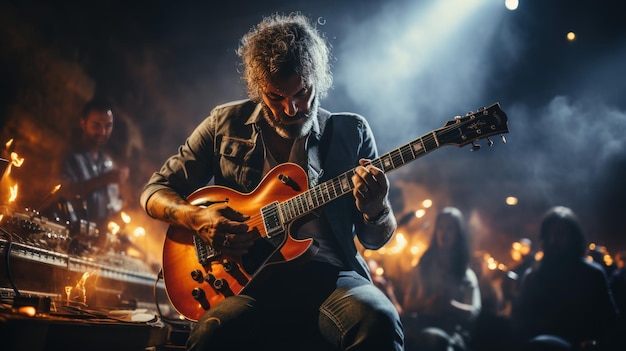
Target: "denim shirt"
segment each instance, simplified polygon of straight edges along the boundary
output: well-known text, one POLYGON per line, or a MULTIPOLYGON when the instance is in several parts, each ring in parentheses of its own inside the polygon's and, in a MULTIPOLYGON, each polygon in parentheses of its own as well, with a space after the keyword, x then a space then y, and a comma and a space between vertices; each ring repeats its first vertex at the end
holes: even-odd
MULTIPOLYGON (((185 198, 196 190, 211 183, 244 193, 252 192, 261 183, 264 164, 264 149, 257 122, 261 117, 261 105, 248 100, 241 100, 218 106, 212 110, 209 116, 195 128, 184 144, 178 148, 178 153, 168 158, 160 170, 154 173, 144 188, 140 200, 144 210, 150 195, 163 188, 171 188, 185 198)), ((333 178, 358 166, 360 158, 374 159, 378 155, 374 137, 367 121, 360 115, 349 113, 332 114, 321 108, 306 145, 309 160, 307 169, 309 188, 333 178)), ((337 198, 324 206, 324 212, 344 254, 345 260, 349 267, 365 277, 371 279, 365 262, 358 252, 354 240, 355 235, 375 230, 375 225, 365 223, 361 213, 357 210, 352 193, 337 198)), ((377 249, 380 247, 372 247, 362 241, 363 246, 369 249, 377 249)))

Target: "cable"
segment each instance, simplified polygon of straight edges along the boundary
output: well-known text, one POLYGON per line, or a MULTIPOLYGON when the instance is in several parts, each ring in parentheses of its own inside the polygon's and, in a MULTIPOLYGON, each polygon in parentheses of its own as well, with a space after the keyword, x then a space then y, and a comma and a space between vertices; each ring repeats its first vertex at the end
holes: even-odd
POLYGON ((11 286, 14 291, 16 297, 21 295, 14 281, 10 267, 10 256, 11 248, 13 240, 13 236, 11 233, 1 226, 0 227, 0 231, 3 235, 7 237, 7 243, 5 249, 4 255, 6 267, 7 276, 9 280, 11 286))
POLYGON ((158 281, 163 277, 162 273, 162 269, 161 267, 154 282, 153 289, 153 296, 156 308, 160 319, 164 321, 164 317, 162 313, 158 299, 157 292, 158 288, 157 290, 158 281))

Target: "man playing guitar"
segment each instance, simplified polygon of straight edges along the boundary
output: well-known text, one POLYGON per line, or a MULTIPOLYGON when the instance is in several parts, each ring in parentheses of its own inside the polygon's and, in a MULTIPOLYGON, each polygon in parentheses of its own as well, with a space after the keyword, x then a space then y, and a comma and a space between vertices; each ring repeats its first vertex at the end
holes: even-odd
POLYGON ((147 182, 140 201, 149 215, 170 224, 164 252, 163 272, 168 295, 180 312, 195 322, 187 343, 189 350, 301 350, 305 349, 342 350, 403 350, 403 329, 396 309, 386 296, 373 284, 366 264, 358 252, 354 241, 356 237, 365 248, 375 250, 386 244, 395 233, 396 223, 388 198, 389 183, 384 171, 369 162, 379 156, 374 137, 366 119, 354 113, 331 113, 319 106, 332 84, 329 47, 320 33, 300 14, 276 15, 265 18, 242 38, 238 52, 242 60, 243 76, 247 83, 249 99, 217 106, 196 128, 184 143, 147 182), (305 191, 334 177, 330 185, 314 191, 305 191))

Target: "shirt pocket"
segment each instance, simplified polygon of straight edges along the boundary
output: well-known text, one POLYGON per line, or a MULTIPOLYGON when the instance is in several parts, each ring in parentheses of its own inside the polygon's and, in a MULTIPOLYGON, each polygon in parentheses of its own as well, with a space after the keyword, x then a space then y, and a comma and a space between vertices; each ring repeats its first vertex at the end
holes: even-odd
POLYGON ((249 167, 247 167, 247 161, 255 145, 252 141, 245 139, 224 136, 219 146, 220 162, 220 170, 225 180, 232 185, 236 184, 240 187, 248 188, 250 185, 248 181, 249 175, 246 173, 250 172, 249 167))

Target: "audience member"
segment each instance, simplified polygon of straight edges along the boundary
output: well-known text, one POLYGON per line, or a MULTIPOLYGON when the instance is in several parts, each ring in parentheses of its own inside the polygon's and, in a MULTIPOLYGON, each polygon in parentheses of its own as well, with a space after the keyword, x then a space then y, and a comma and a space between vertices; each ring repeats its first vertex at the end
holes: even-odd
POLYGON ((448 207, 441 210, 438 214, 429 246, 416 267, 411 273, 403 300, 406 349, 423 351, 430 350, 467 350, 474 323, 481 310, 481 296, 476 274, 470 267, 470 245, 464 217, 458 208, 448 207))
POLYGON ((543 257, 536 267, 529 270, 524 277, 519 295, 513 305, 512 320, 516 341, 524 350, 551 349, 590 350, 613 350, 618 318, 618 312, 609 289, 607 277, 604 270, 597 263, 588 261, 585 257, 585 237, 577 217, 571 209, 563 206, 557 206, 550 209, 542 219, 539 235, 543 252, 543 257))

